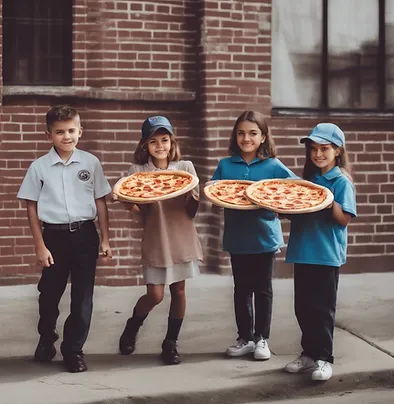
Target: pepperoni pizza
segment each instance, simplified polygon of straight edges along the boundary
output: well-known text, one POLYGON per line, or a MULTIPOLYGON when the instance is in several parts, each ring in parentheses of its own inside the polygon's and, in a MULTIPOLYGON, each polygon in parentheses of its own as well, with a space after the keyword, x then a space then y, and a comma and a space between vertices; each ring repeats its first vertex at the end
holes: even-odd
POLYGON ((177 170, 164 170, 162 171, 138 172, 121 179, 114 185, 113 191, 120 199, 136 203, 148 203, 173 198, 181 195, 191 190, 197 185, 199 181, 197 177, 185 171, 177 170))
POLYGON ((253 183, 252 181, 242 180, 218 180, 211 183, 204 188, 204 194, 212 203, 218 206, 232 209, 247 210, 259 209, 260 208, 245 197, 245 191, 248 186, 253 183))
POLYGON ((305 180, 289 179, 272 179, 255 182, 246 189, 245 194, 248 199, 255 204, 266 209, 279 213, 287 214, 302 213, 309 213, 324 209, 331 205, 333 201, 333 195, 330 190, 324 187, 305 180))

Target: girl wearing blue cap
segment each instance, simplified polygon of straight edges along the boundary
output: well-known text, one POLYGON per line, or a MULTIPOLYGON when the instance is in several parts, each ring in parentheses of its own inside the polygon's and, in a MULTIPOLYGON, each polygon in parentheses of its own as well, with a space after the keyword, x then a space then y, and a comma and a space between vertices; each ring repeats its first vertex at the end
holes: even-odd
MULTIPOLYGON (((181 361, 176 344, 183 320, 186 306, 185 293, 185 279, 192 278, 199 275, 198 262, 202 260, 202 251, 193 220, 199 204, 199 191, 198 186, 189 193, 172 199, 144 205, 134 206, 133 209, 141 212, 143 224, 142 251, 143 275, 144 281, 147 286, 146 294, 140 297, 134 308, 132 317, 128 319, 124 330, 120 338, 119 345, 120 353, 124 355, 130 355, 135 349, 137 334, 149 312, 164 299, 164 288, 167 283, 170 287, 171 299, 167 333, 163 342, 161 357, 165 364, 179 364, 181 361)), ((135 164, 131 165, 128 175, 138 172, 155 171, 163 169, 184 170, 196 176, 196 171, 191 161, 180 161, 180 150, 173 128, 168 119, 162 116, 153 116, 144 121, 142 128, 142 137, 135 151, 135 164)))
MULTIPOLYGON (((236 357, 253 353, 255 360, 268 360, 271 355, 267 340, 270 335, 273 296, 272 287, 272 277, 275 259, 275 255, 284 244, 280 221, 274 213, 264 209, 245 211, 229 209, 224 209, 224 220, 223 249, 230 253, 231 263, 234 280, 234 305, 238 336, 236 343, 228 347, 226 352, 228 356, 236 357)), ((237 120, 234 126, 230 140, 229 151, 230 156, 221 160, 211 180, 233 179, 259 181, 263 179, 296 177, 276 156, 275 144, 264 116, 260 113, 252 111, 245 111, 237 120)))
POLYGON ((312 372, 312 380, 327 380, 332 376, 333 350, 333 339, 339 271, 340 267, 346 262, 347 236, 347 226, 356 214, 355 192, 351 177, 345 145, 345 138, 341 128, 331 123, 320 123, 314 128, 309 136, 300 140, 306 147, 306 160, 303 172, 303 178, 330 189, 334 195, 334 202, 330 208, 309 214, 287 216, 291 221, 290 235, 287 249, 286 262, 294 263, 295 314, 302 332, 301 345, 303 349, 300 357, 286 365, 285 370, 291 373, 312 372))

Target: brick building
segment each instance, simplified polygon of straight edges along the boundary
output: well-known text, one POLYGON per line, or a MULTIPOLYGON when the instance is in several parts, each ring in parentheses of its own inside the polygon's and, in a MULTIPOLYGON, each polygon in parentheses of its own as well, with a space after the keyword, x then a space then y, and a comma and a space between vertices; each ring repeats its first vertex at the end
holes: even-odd
MULTIPOLYGON (((394 254, 394 99, 394 45, 393 41, 394 9, 390 1, 378 0, 373 10, 366 10, 376 29, 363 42, 336 49, 332 44, 344 44, 343 38, 333 38, 337 32, 332 29, 332 16, 342 7, 349 11, 354 0, 313 0, 309 8, 296 7, 288 0, 211 0, 37 0, 26 3, 21 0, 1 0, 0 41, 2 64, 0 91, 0 284, 35 283, 40 273, 34 264, 34 250, 23 204, 16 199, 17 190, 31 161, 45 153, 49 146, 45 137, 44 116, 50 105, 70 103, 80 110, 84 131, 79 147, 93 153, 102 161, 105 173, 112 184, 127 171, 135 147, 139 139, 141 122, 149 115, 165 114, 172 122, 180 139, 183 157, 194 161, 202 184, 210 178, 219 159, 227 155, 228 140, 235 118, 248 108, 262 111, 268 116, 281 160, 300 175, 305 153, 299 141, 317 122, 330 121, 338 124, 345 132, 356 184, 359 217, 350 225, 347 272, 391 271, 394 254)), ((141 229, 137 218, 132 218, 118 206, 110 204, 112 247, 116 255, 110 263, 99 261, 97 284, 122 285, 139 283, 139 244, 141 229)), ((212 213, 209 204, 203 201, 196 220, 205 255, 204 270, 228 273, 228 257, 221 251, 222 218, 220 213, 212 213)), ((278 258, 276 276, 291 276, 291 267, 283 262, 283 251, 278 258)), ((360 25, 353 13, 339 12, 342 18, 352 19, 346 26, 360 25)))

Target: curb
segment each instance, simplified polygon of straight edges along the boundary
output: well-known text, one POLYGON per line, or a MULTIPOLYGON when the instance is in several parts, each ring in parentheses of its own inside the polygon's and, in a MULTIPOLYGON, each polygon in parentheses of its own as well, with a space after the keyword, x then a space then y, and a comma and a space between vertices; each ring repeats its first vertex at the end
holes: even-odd
POLYGON ((336 324, 335 327, 345 331, 354 336, 362 340, 368 344, 372 347, 393 358, 394 358, 394 353, 391 351, 382 347, 369 338, 358 332, 353 330, 350 328, 346 326, 340 324, 336 324))
POLYGON ((274 371, 262 372, 261 378, 256 378, 250 383, 240 388, 228 389, 207 392, 202 391, 183 393, 168 394, 160 396, 137 396, 90 402, 89 404, 174 404, 182 403, 193 404, 241 404, 247 402, 259 402, 316 397, 341 393, 345 393, 349 391, 371 389, 379 387, 394 388, 394 370, 371 372, 363 372, 334 376, 328 382, 315 382, 302 375, 293 375, 285 373, 281 368, 274 371))

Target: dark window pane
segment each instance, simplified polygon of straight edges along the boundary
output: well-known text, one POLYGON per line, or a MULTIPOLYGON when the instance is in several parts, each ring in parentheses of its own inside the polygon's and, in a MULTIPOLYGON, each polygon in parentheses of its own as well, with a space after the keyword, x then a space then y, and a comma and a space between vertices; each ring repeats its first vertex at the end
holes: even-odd
POLYGON ((4 85, 71 85, 72 53, 72 0, 36 0, 32 1, 18 0, 3 0, 3 42, 4 46, 3 63, 4 85))
POLYGON ((361 8, 359 0, 329 0, 328 5, 328 80, 329 108, 378 108, 379 93, 378 80, 379 20, 378 0, 363 0, 361 8))
POLYGON ((318 108, 321 103, 321 81, 322 25, 322 6, 321 1, 311 0, 274 0, 273 5, 272 30, 272 103, 274 107, 318 108))

